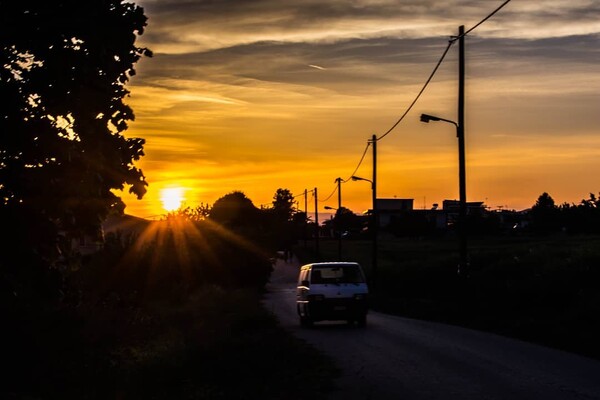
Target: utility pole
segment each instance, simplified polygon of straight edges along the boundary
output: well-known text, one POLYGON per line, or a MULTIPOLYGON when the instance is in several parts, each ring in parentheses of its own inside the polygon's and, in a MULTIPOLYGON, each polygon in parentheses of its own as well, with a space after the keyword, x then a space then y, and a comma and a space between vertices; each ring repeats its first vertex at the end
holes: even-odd
POLYGON ((338 219, 338 229, 339 227, 338 234, 338 261, 342 261, 342 235, 340 223, 341 209, 342 205, 341 198, 341 187, 342 179, 343 178, 339 177, 334 180, 337 182, 338 188, 337 186, 338 196, 338 208, 336 212, 338 219))
POLYGON ((308 219, 307 196, 308 192, 305 188, 304 195, 304 202, 305 208, 304 206, 305 215, 305 219, 303 229, 304 248, 306 249, 307 245, 307 229, 308 219))
POLYGON ((458 106, 458 116, 457 131, 459 150, 459 177, 460 205, 459 216, 460 222, 459 226, 460 230, 460 241, 459 248, 460 258, 458 270, 458 274, 462 276, 468 276, 469 270, 467 251, 467 228, 466 219, 467 211, 466 188, 465 144, 464 116, 465 106, 464 108, 465 98, 465 55, 464 36, 465 38, 464 24, 459 27, 458 39, 459 43, 459 57, 458 106))
POLYGON ((319 244, 320 236, 320 231, 318 213, 318 194, 316 186, 314 189, 315 207, 315 249, 317 260, 320 260, 320 242, 319 244))
POLYGON ((378 225, 377 202, 377 138, 375 134, 372 135, 371 143, 373 150, 373 165, 372 169, 373 173, 372 182, 372 233, 372 283, 373 289, 376 285, 378 262, 378 258, 377 254, 378 248, 378 225))

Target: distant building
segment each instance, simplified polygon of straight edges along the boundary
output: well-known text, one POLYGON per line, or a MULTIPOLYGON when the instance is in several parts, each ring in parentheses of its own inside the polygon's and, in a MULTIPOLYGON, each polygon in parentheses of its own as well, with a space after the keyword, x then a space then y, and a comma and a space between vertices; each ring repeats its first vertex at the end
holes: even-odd
MULTIPOLYGON (((446 215, 447 221, 448 226, 455 224, 457 220, 458 221, 460 213, 460 200, 444 200, 442 204, 442 209, 446 215)), ((483 202, 466 202, 466 214, 469 215, 483 216, 487 212, 483 202)))
POLYGON ((397 216, 409 212, 413 211, 414 199, 398 199, 394 198, 390 199, 380 198, 382 199, 376 199, 376 207, 378 216, 379 226, 384 227, 390 224, 390 222, 397 216))
MULTIPOLYGON (((444 200, 442 204, 442 209, 448 213, 460 213, 460 200, 444 200)), ((486 210, 483 202, 466 202, 467 214, 483 214, 486 210)))

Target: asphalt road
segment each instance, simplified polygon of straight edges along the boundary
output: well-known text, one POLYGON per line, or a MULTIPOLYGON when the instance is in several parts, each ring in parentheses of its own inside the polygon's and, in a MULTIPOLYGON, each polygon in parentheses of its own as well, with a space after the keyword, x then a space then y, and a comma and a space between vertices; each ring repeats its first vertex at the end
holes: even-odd
POLYGON ((331 395, 331 399, 394 399, 398 400, 443 399, 478 399, 528 399, 558 400, 579 399, 600 399, 600 362, 579 356, 495 335, 452 326, 397 317, 370 311, 366 328, 350 326, 343 322, 317 322, 313 328, 300 328, 295 306, 295 287, 299 266, 296 260, 289 263, 279 260, 276 265, 264 303, 277 317, 283 327, 333 358, 342 370, 342 377, 336 382, 337 390, 331 395))

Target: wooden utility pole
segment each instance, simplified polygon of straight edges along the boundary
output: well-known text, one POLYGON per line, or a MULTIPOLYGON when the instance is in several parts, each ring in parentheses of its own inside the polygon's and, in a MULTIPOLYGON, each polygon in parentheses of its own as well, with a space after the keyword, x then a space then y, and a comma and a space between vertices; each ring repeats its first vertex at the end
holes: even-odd
POLYGON ((376 134, 372 135, 371 143, 373 150, 373 164, 372 171, 373 169, 372 184, 372 213, 371 217, 372 239, 372 287, 376 286, 376 282, 378 265, 377 255, 378 247, 378 231, 379 225, 377 210, 377 139, 376 134))
POLYGON ((466 221, 467 211, 466 188, 465 144, 464 113, 465 109, 464 105, 465 101, 465 48, 464 43, 465 35, 464 26, 460 25, 458 37, 459 45, 459 63, 458 100, 458 112, 457 131, 459 150, 459 180, 460 202, 459 219, 460 239, 459 248, 460 258, 458 270, 458 274, 464 276, 468 276, 467 233, 467 226, 466 221))
POLYGON ((305 219, 304 223, 303 230, 304 247, 306 250, 307 244, 307 233, 308 215, 307 196, 308 192, 305 188, 304 195, 304 203, 305 219))
POLYGON ((338 187, 337 186, 338 196, 338 208, 336 212, 338 219, 338 254, 338 261, 342 261, 342 233, 340 224, 341 218, 341 209, 342 205, 341 194, 341 189, 342 177, 337 177, 336 180, 338 187))
POLYGON ((319 244, 320 236, 320 231, 318 213, 318 194, 316 186, 314 189, 315 209, 315 251, 317 259, 318 260, 320 260, 320 242, 319 244))

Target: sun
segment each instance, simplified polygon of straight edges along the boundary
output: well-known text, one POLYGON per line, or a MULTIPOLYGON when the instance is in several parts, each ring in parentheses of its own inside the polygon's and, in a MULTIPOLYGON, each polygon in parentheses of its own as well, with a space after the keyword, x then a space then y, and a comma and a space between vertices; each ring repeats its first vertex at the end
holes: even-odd
POLYGON ((183 195, 184 191, 182 188, 177 187, 173 188, 166 188, 161 190, 161 194, 160 198, 162 205, 165 210, 169 212, 174 211, 180 208, 184 199, 183 195))

